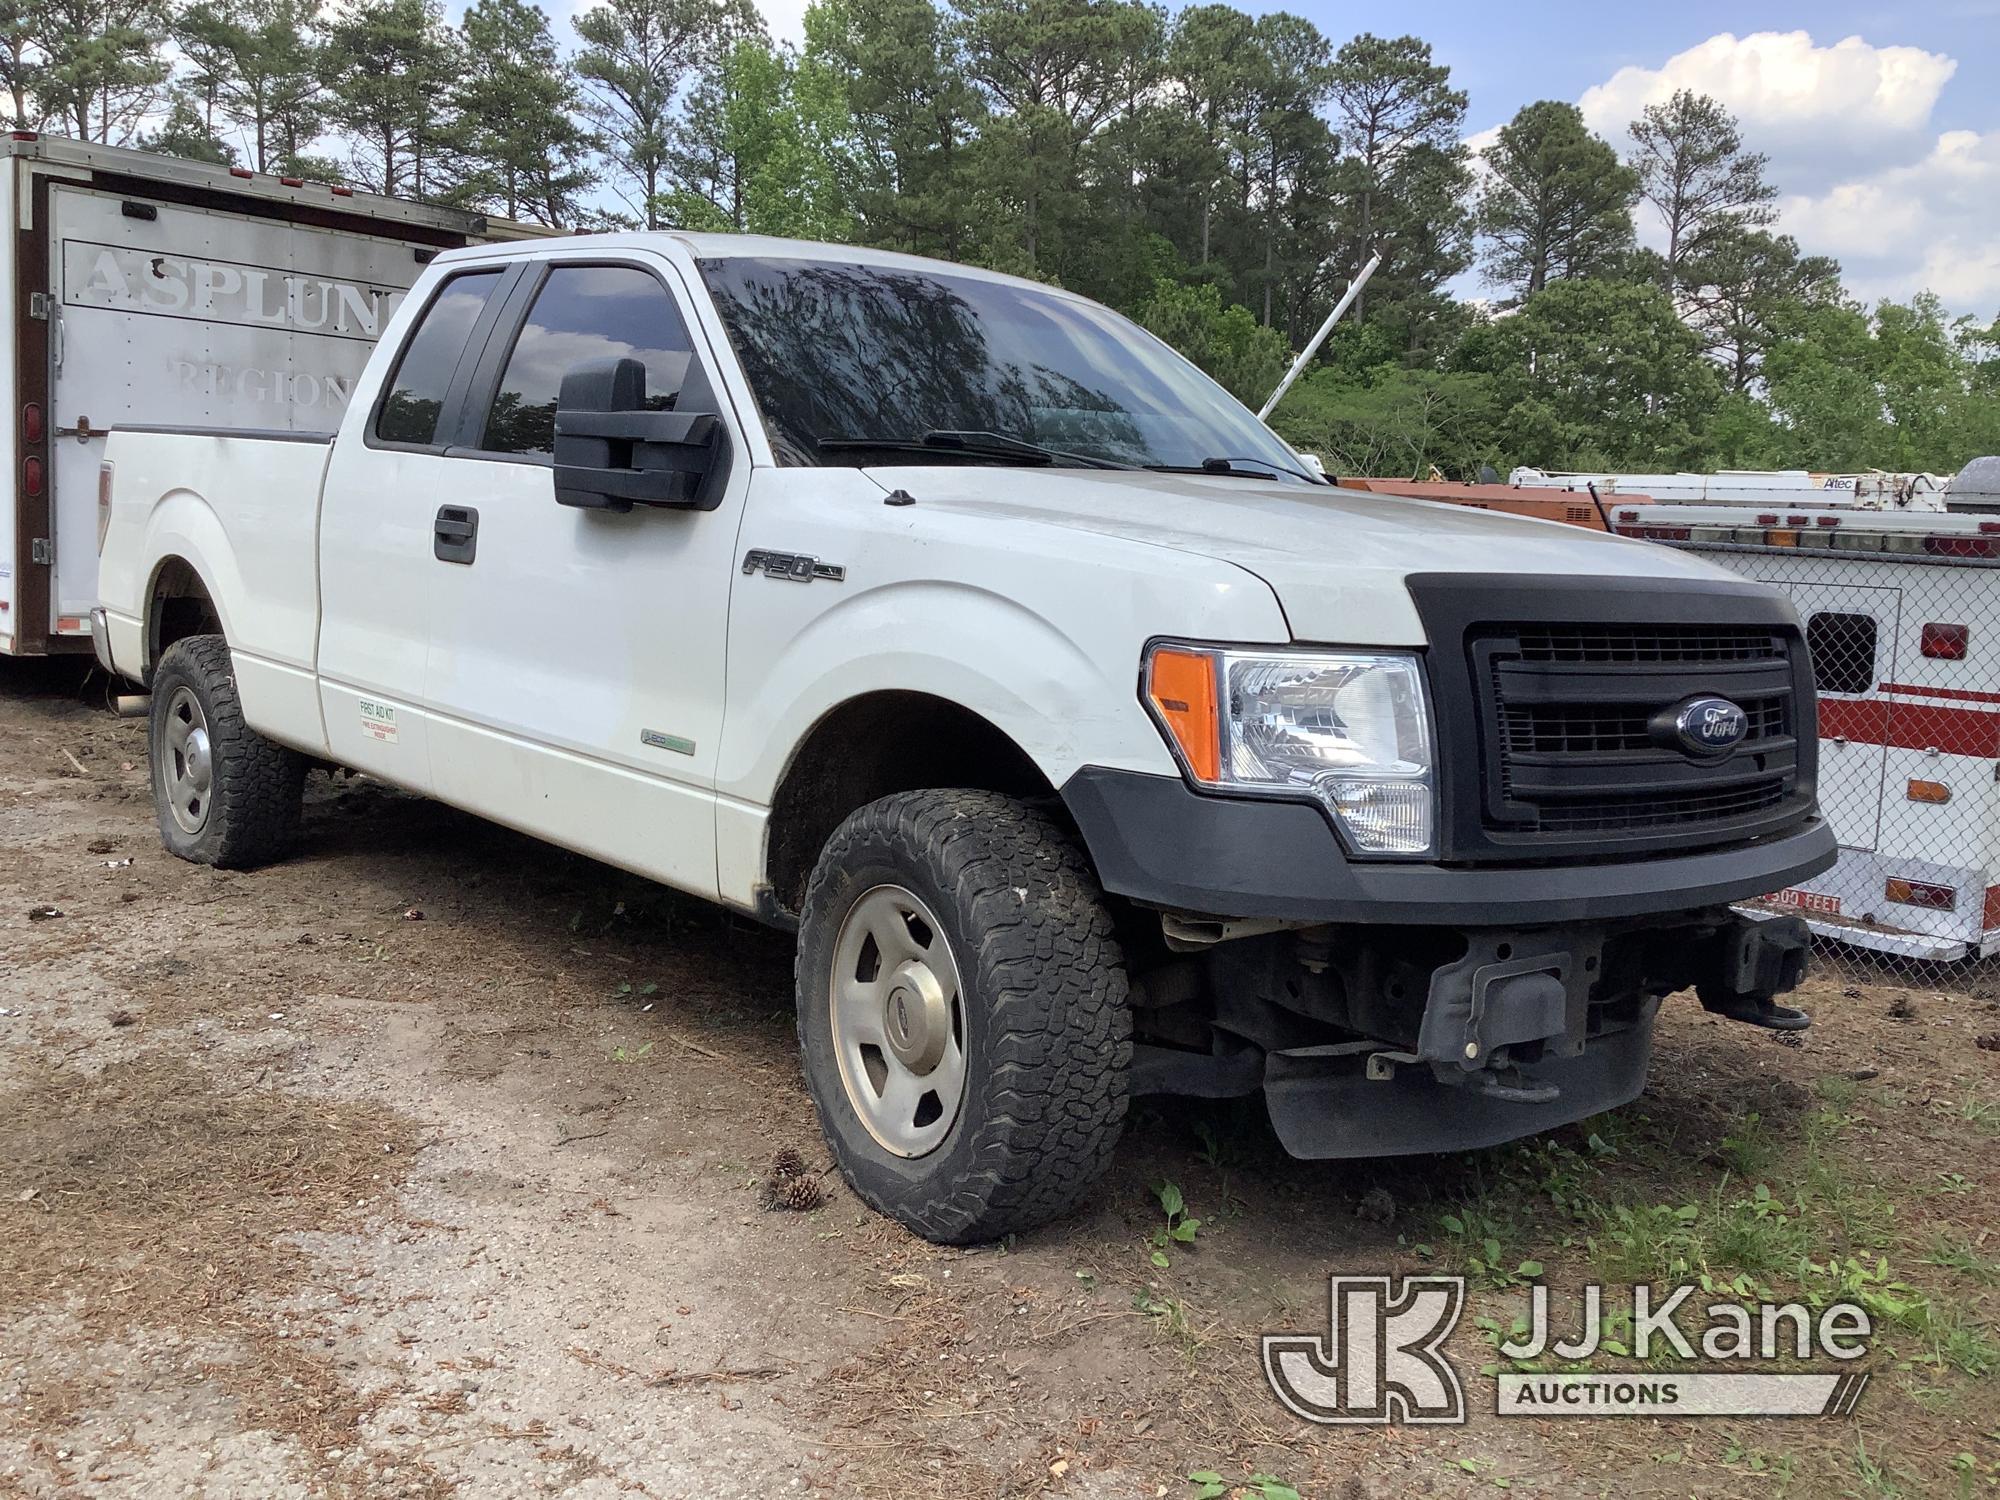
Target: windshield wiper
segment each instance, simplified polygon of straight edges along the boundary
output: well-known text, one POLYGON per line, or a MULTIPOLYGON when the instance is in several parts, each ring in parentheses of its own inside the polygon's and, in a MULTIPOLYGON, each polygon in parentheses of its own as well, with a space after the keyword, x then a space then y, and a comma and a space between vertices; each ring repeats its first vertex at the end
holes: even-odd
POLYGON ((1328 483, 1322 478, 1316 478, 1301 470, 1260 458, 1234 457, 1206 457, 1197 465, 1152 464, 1144 467, 1155 472, 1213 475, 1217 476, 1259 478, 1281 473, 1317 484, 1328 483), (1252 472, 1253 468, 1265 473, 1252 472))
POLYGON ((1058 450, 998 433, 941 429, 928 431, 916 438, 834 437, 819 439, 817 446, 823 451, 878 450, 892 452, 953 452, 1045 466, 1057 464, 1105 469, 1131 469, 1135 466, 1107 459, 1058 450))

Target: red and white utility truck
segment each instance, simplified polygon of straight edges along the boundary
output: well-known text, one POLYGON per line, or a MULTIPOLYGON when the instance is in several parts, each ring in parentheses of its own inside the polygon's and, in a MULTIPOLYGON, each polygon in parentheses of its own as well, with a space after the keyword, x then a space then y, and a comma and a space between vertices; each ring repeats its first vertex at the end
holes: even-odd
MULTIPOLYGON (((1979 460, 1945 486, 1928 483, 1928 476, 1887 476, 1875 487, 1810 485, 1824 475, 1713 476, 1701 499, 1670 501, 1654 491, 1683 492, 1671 475, 1558 476, 1596 488, 1614 532, 1696 553, 1788 593, 1804 622, 1819 698, 1821 805, 1842 846, 1836 867, 1785 888, 1761 904, 1800 912, 1817 933, 1857 947, 1910 958, 1953 961, 2000 952, 2000 513, 2000 461, 1979 460)), ((1523 483, 1523 498, 1544 505, 1552 484, 1523 483)))

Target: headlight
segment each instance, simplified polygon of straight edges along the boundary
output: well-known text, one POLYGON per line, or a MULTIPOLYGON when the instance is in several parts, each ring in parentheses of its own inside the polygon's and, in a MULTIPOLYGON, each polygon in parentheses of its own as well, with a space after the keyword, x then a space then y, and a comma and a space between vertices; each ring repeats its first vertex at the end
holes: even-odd
POLYGON ((1162 644, 1148 653, 1146 698, 1193 780, 1204 786, 1248 792, 1311 794, 1331 810, 1358 850, 1372 853, 1423 854, 1433 850, 1435 818, 1434 760, 1428 716, 1417 659, 1406 654, 1231 651, 1162 644))

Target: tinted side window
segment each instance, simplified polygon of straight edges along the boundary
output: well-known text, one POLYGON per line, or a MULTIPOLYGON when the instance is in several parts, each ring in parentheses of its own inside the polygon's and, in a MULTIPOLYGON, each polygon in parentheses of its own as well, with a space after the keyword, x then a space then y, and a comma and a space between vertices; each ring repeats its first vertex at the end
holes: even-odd
POLYGON ((652 274, 634 268, 609 266, 558 266, 550 271, 512 350, 488 415, 481 448, 496 452, 549 455, 553 452, 555 410, 561 378, 570 367, 587 360, 627 356, 642 361, 646 371, 646 408, 653 410, 674 410, 690 375, 691 343, 672 297, 652 274))
POLYGON ((1812 614, 1807 623, 1807 640, 1817 691, 1850 694, 1865 693, 1873 689, 1876 679, 1877 625, 1873 617, 1866 614, 1823 612, 1812 614))
POLYGON ((404 346, 377 419, 376 436, 382 441, 426 445, 437 442, 437 431, 449 386, 472 330, 502 277, 501 270, 468 273, 448 280, 431 303, 404 346))

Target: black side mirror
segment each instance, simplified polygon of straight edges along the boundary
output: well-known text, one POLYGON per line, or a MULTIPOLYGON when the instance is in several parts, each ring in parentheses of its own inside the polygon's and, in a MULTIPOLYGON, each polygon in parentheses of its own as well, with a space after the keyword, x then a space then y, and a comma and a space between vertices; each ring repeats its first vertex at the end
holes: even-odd
POLYGON ((620 357, 581 362, 565 372, 560 385, 555 416, 554 487, 559 504, 626 513, 634 504, 691 509, 712 509, 720 500, 726 453, 726 428, 715 414, 647 410, 645 366, 638 359, 620 357))

